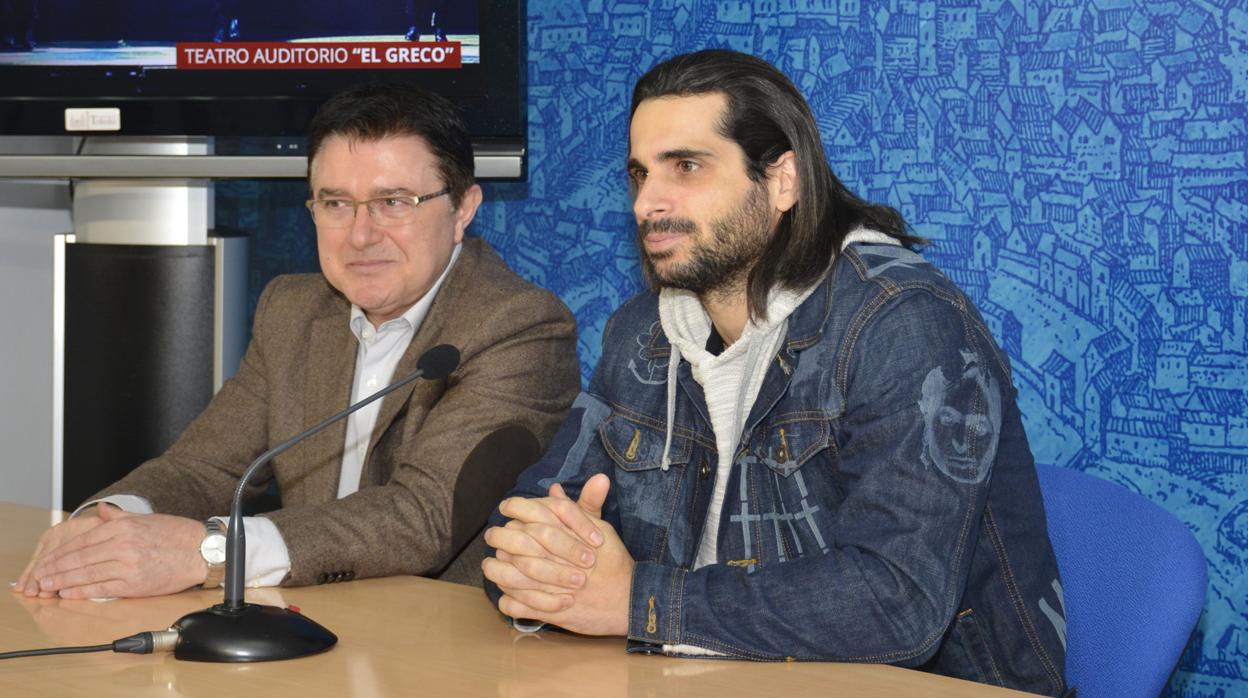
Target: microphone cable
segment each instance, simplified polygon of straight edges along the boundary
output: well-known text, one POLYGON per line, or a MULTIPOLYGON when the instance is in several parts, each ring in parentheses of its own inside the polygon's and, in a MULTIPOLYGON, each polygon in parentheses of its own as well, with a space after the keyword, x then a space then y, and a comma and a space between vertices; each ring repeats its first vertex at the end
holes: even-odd
POLYGON ((121 653, 147 654, 155 652, 174 650, 178 642, 178 630, 171 628, 163 631, 147 631, 116 640, 111 643, 87 646, 59 647, 6 652, 0 653, 0 660, 14 658, 63 654, 74 654, 111 651, 121 653))

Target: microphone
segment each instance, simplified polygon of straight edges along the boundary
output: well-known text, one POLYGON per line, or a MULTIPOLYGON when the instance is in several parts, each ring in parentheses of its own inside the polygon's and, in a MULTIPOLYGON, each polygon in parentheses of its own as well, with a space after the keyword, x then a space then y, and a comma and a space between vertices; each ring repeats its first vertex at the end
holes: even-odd
POLYGON ((241 512, 243 494, 250 479, 259 468, 305 439, 380 398, 418 379, 437 380, 449 375, 459 364, 460 354, 454 346, 443 344, 431 348, 419 358, 414 372, 263 453, 251 463, 241 477, 233 496, 227 536, 223 603, 186 615, 171 626, 179 631, 179 641, 174 653, 177 659, 212 662, 250 662, 289 659, 325 651, 337 642, 337 636, 317 623, 295 611, 271 606, 244 603, 244 577, 246 554, 245 532, 241 512))

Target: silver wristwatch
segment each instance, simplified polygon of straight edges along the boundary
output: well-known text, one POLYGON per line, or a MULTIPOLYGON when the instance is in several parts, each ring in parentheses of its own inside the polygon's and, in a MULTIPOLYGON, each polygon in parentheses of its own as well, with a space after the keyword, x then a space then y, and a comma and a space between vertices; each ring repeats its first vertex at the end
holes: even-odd
POLYGON ((226 548, 226 528, 218 519, 210 518, 204 522, 207 532, 200 545, 200 552, 208 568, 207 576, 201 587, 205 589, 214 589, 220 586, 225 574, 226 548))

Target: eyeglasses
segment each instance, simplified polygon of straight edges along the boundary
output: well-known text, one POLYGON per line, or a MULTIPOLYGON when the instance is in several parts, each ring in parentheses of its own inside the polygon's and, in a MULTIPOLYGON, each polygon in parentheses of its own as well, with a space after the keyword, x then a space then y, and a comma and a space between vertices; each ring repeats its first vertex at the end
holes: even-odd
POLYGON ((389 195, 360 201, 347 198, 308 199, 304 204, 309 210, 316 225, 326 228, 349 227, 354 223, 358 207, 362 205, 366 207, 372 221, 379 225, 387 226, 411 223, 415 218, 418 207, 423 202, 449 194, 451 190, 447 188, 437 192, 418 196, 389 195))

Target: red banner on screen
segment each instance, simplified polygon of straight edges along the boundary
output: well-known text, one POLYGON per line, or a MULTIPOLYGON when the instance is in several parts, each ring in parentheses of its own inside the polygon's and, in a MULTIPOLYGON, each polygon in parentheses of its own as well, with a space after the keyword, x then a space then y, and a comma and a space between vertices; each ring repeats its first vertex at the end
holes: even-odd
POLYGON ((461 67, 461 44, 456 42, 236 42, 190 42, 176 44, 178 70, 195 70, 368 69, 444 69, 461 67))

